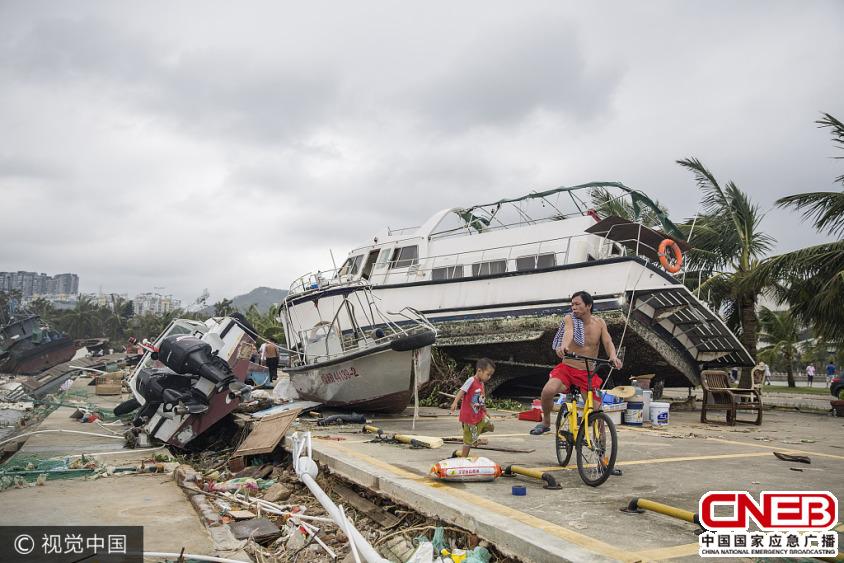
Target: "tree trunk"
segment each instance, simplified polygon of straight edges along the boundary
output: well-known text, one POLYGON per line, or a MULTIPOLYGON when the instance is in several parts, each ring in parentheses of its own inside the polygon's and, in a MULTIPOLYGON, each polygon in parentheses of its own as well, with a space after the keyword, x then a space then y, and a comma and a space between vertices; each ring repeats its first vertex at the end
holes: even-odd
POLYGON ((796 386, 792 369, 791 364, 790 362, 787 371, 787 383, 789 388, 792 388, 797 387, 796 386))
MULTIPOLYGON (((758 319, 755 311, 756 301, 756 295, 751 294, 747 295, 743 295, 739 300, 741 319, 742 332, 740 340, 755 363, 756 360, 757 346, 758 319)), ((746 388, 752 388, 753 384, 751 371, 753 367, 744 367, 741 372, 739 387, 746 388)))

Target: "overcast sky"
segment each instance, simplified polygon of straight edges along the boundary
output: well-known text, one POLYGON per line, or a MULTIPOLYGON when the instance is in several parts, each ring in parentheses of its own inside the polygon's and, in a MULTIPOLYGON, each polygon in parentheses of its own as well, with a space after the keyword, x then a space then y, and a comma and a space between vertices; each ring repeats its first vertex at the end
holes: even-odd
MULTIPOLYGON (((679 158, 698 156, 723 182, 732 179, 766 211, 784 194, 836 188, 832 180, 843 171, 827 132, 813 123, 825 111, 844 119, 844 2, 432 2, 45 2, 0 0, 0 270, 79 273, 81 290, 136 294, 158 286, 190 302, 207 286, 213 302, 263 285, 285 289, 297 275, 330 265, 329 247, 339 259, 383 227, 417 226, 437 210, 595 180, 621 181, 664 202, 676 220, 695 215, 699 198, 692 176, 674 163, 679 158)), ((794 214, 772 209, 763 224, 784 251, 823 240, 794 214)))

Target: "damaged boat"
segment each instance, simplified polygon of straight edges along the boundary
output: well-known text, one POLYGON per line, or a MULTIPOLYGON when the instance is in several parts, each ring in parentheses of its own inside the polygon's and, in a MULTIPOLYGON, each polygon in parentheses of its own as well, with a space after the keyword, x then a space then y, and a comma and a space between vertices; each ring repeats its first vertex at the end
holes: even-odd
POLYGON ((34 375, 61 363, 69 361, 75 354, 76 348, 74 341, 64 334, 50 327, 39 316, 24 309, 13 310, 10 305, 9 310, 0 311, 0 372, 24 375, 34 375))
MULTIPOLYGON (((563 187, 485 204, 441 210, 418 227, 382 230, 367 243, 352 250, 340 268, 307 274, 293 282, 283 304, 288 314, 304 325, 316 325, 328 311, 336 310, 349 292, 364 283, 371 286, 374 297, 388 310, 408 306, 424 315, 438 328, 438 346, 457 359, 467 361, 484 356, 494 359, 499 367, 488 386, 490 390, 510 379, 528 377, 531 387, 542 383, 557 360, 550 344, 564 314, 570 310, 570 294, 583 289, 595 296, 594 311, 606 320, 615 343, 623 339, 624 369, 612 375, 616 385, 633 375, 656 373, 655 386, 697 386, 702 368, 753 365, 752 358, 724 322, 678 279, 679 264, 665 258, 667 246, 679 260, 690 247, 674 224, 647 195, 616 182, 597 182, 570 187, 563 187), (652 216, 648 225, 611 214, 614 205, 652 216), (591 199, 597 190, 607 195, 602 206, 596 206, 591 199)), ((365 331, 369 321, 358 312, 358 324, 365 331)))
POLYGON ((243 316, 236 314, 230 317, 211 318, 204 322, 185 319, 174 320, 153 343, 128 379, 133 398, 118 405, 113 411, 119 416, 137 411, 129 439, 134 445, 143 446, 159 441, 183 448, 235 409, 251 390, 244 382, 249 371, 266 369, 252 363, 250 359, 254 351, 255 332, 243 316))
POLYGON ((436 328, 422 315, 407 306, 395 313, 382 313, 366 282, 347 285, 336 298, 324 303, 314 303, 319 315, 315 322, 305 324, 288 308, 282 307, 282 319, 288 344, 291 348, 291 366, 286 369, 292 386, 300 398, 319 402, 329 406, 381 412, 400 412, 406 408, 418 387, 429 380, 431 357, 431 345, 436 341, 436 328), (332 305, 334 309, 325 309, 326 304, 332 305))

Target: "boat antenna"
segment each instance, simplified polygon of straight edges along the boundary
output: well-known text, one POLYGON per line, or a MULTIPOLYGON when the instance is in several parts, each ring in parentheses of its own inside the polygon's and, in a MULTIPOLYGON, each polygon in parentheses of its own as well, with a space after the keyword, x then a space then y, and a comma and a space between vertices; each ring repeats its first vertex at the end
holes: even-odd
POLYGON ((339 268, 337 268, 334 256, 332 251, 329 247, 329 251, 331 258, 334 270, 336 271, 339 268))

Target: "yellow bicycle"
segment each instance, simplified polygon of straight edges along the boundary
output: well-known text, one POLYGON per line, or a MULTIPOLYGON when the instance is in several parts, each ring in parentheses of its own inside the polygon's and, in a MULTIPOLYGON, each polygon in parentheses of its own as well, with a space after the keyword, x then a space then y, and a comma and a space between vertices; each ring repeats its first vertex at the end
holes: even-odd
POLYGON ((618 448, 616 427, 608 416, 599 409, 594 409, 592 382, 593 373, 590 367, 590 361, 596 365, 609 364, 608 360, 573 354, 566 354, 567 358, 585 361, 587 374, 587 391, 584 397, 575 385, 568 390, 567 402, 562 403, 556 419, 555 434, 556 453, 559 464, 564 467, 569 463, 573 449, 577 451, 577 467, 582 480, 588 485, 595 487, 604 483, 614 471, 618 448), (578 415, 578 397, 583 397, 582 415, 578 415))

